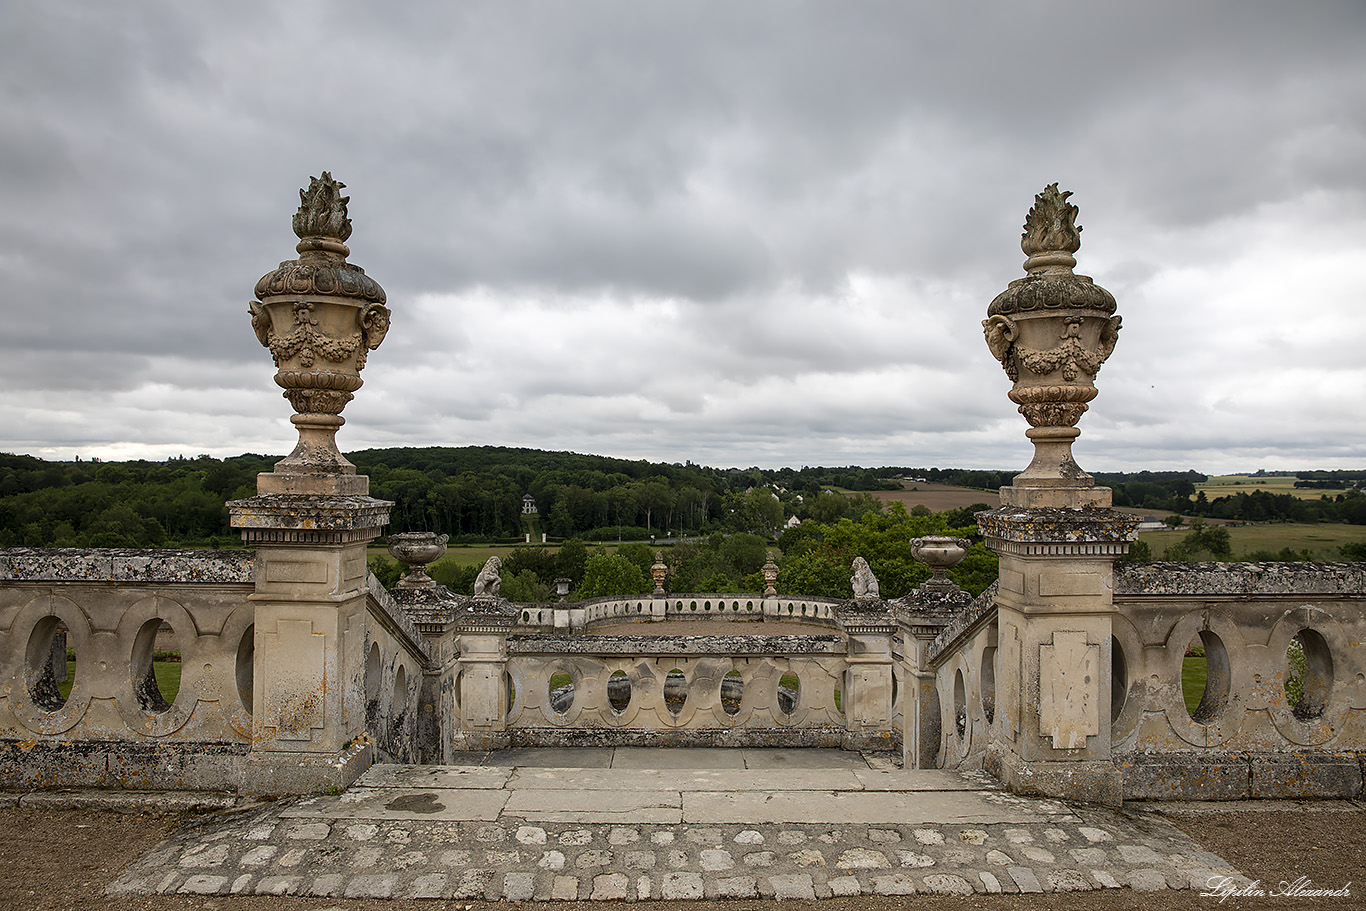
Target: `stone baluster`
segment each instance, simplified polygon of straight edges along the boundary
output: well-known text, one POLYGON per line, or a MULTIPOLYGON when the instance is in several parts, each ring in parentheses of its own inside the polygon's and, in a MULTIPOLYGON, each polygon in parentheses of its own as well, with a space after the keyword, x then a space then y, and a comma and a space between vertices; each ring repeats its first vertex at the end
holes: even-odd
POLYGON ((1025 433, 1036 446, 1032 462, 1001 494, 1001 507, 977 515, 987 546, 999 555, 997 717, 999 736, 987 749, 987 766, 1011 789, 1111 804, 1121 800, 1121 779, 1110 755, 1110 671, 1113 562, 1135 537, 1136 518, 1111 510, 1111 491, 1096 484, 1074 461, 1071 447, 1079 432, 1075 426, 1096 394, 1095 377, 1115 346, 1121 325, 1113 297, 1089 278, 1072 272, 1080 242, 1077 209, 1053 183, 1037 196, 1024 225, 1025 277, 1014 281, 991 303, 983 328, 987 344, 1013 383, 1009 396, 1032 427, 1025 433))
POLYGON ((367 582, 366 545, 382 531, 393 503, 368 497, 368 480, 336 449, 335 434, 345 421, 339 414, 358 388, 367 353, 382 342, 390 321, 383 290, 358 267, 346 261, 351 226, 341 185, 325 172, 300 193, 301 204, 293 220, 299 258, 284 262, 257 282, 256 299, 250 303, 251 324, 261 344, 270 350, 277 368, 275 380, 294 409, 299 441, 290 455, 259 476, 257 496, 228 503, 231 523, 256 550, 254 606, 254 678, 251 749, 243 788, 252 793, 306 793, 349 784, 373 758, 365 747, 363 691, 367 582))

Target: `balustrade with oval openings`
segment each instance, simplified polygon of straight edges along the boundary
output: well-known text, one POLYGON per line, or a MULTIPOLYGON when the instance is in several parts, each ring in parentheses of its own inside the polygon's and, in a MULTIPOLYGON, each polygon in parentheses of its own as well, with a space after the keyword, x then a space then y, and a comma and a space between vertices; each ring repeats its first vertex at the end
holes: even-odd
POLYGON ((559 670, 548 678, 548 694, 549 706, 552 711, 562 716, 568 713, 574 705, 576 693, 575 682, 571 673, 565 670, 559 670))
POLYGON ((158 616, 143 623, 135 636, 131 658, 131 674, 135 698, 142 709, 152 715, 167 712, 175 702, 180 687, 181 675, 181 654, 174 629, 158 616))
POLYGON ((1285 653, 1286 666, 1284 689, 1287 702, 1297 720, 1309 722, 1322 718, 1330 701, 1333 685, 1333 659, 1330 647, 1322 634, 1311 628, 1303 628, 1294 636, 1285 653))
POLYGON ((35 707, 44 712, 55 713, 64 708, 76 683, 76 650, 68 629, 59 617, 50 615, 41 618, 32 630, 26 652, 25 681, 29 697, 35 707))
POLYGON ((1207 725, 1219 719, 1227 706, 1231 683, 1229 656, 1223 642, 1217 634, 1207 629, 1201 629, 1187 648, 1182 667, 1182 692, 1190 718, 1198 724, 1207 725))
POLYGON ((242 708, 248 716, 253 713, 254 691, 254 624, 248 626, 245 632, 240 638, 235 658, 234 676, 240 703, 242 708))
POLYGON ((610 675, 607 682, 608 703, 611 710, 618 715, 622 714, 628 709, 632 696, 632 687, 630 679, 624 671, 617 670, 610 675))
POLYGON ((996 700, 996 680, 995 667, 997 650, 995 646, 987 646, 982 650, 979 674, 979 679, 982 714, 988 725, 994 725, 996 700))
POLYGON ((663 688, 665 705, 669 714, 675 717, 680 715, 689 696, 689 684, 686 676, 682 670, 674 668, 666 675, 663 688))
POLYGON ((720 688, 720 700, 724 713, 731 716, 737 715, 740 711, 745 689, 744 681, 739 671, 733 669, 722 678, 720 688))

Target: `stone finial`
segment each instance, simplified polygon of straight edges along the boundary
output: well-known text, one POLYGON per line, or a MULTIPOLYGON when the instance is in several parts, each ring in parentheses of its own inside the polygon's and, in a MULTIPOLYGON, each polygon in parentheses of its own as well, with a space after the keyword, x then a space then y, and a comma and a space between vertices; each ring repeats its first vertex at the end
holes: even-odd
POLYGON ((1027 272, 1054 271, 1070 273, 1076 262, 1073 255, 1081 245, 1079 234, 1082 228, 1074 223, 1079 209, 1066 201, 1073 195, 1071 191, 1059 191, 1057 183, 1051 183, 1036 197, 1034 205, 1027 214, 1021 241, 1022 250, 1029 258, 1024 265, 1027 272))
POLYGON ((855 599, 862 600, 880 599, 880 588, 879 583, 866 560, 862 556, 854 557, 852 565, 853 575, 850 580, 855 599))
POLYGON ((664 584, 667 577, 668 567, 663 561, 662 552, 656 550, 654 564, 650 567, 651 576, 655 584, 653 595, 663 595, 665 592, 664 584))
MULTIPOLYGON (((1056 182, 1037 195, 1025 221, 1021 247, 1027 253, 1026 276, 1013 282, 992 301, 982 325, 986 344, 1013 384, 1009 396, 1032 427, 1025 434, 1035 443, 1035 456, 1029 467, 1015 479, 1015 488, 1093 488, 1094 481, 1072 460, 1071 443, 1080 434, 1075 426, 1098 393, 1094 380, 1117 343, 1121 322, 1113 296, 1089 277, 1073 273, 1074 254, 1080 247, 1080 227, 1075 224, 1079 209, 1068 202, 1071 192, 1059 192, 1056 182)), ((1104 495, 1083 495, 1074 505, 1100 505, 1104 495)), ((1032 505, 1067 505, 1053 497, 1032 505)))
POLYGON ((301 204, 292 221, 293 232, 302 240, 313 238, 333 239, 338 242, 345 242, 353 231, 347 210, 348 197, 341 196, 340 192, 346 185, 333 179, 330 172, 324 171, 319 178, 310 178, 309 188, 299 190, 301 204))
POLYGON ((766 555, 767 559, 761 570, 765 581, 765 589, 763 593, 765 597, 769 597, 776 596, 776 584, 779 574, 779 568, 776 563, 772 551, 767 551, 766 555))
POLYGON ((473 597, 478 598, 497 598, 501 582, 500 578, 501 560, 495 556, 488 559, 476 578, 473 589, 473 597))

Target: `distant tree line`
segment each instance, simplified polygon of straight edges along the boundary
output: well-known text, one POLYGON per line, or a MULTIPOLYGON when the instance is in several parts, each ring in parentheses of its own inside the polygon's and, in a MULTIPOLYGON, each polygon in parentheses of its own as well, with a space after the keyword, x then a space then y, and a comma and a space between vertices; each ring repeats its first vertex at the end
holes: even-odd
MULTIPOLYGON (((394 502, 388 532, 430 530, 447 533, 457 541, 520 541, 528 527, 521 513, 523 495, 530 493, 538 504, 538 529, 557 539, 640 540, 691 537, 719 532, 776 536, 790 516, 832 521, 879 508, 868 493, 851 497, 830 490, 874 490, 894 484, 875 471, 861 468, 715 469, 690 463, 654 463, 572 453, 493 447, 366 450, 347 455, 371 480, 371 495, 394 502)), ((0 454, 0 546, 104 546, 108 547, 239 546, 237 533, 229 526, 225 501, 253 496, 258 472, 269 471, 279 457, 250 454, 219 460, 206 455, 165 460, 48 462, 28 455, 0 454)))

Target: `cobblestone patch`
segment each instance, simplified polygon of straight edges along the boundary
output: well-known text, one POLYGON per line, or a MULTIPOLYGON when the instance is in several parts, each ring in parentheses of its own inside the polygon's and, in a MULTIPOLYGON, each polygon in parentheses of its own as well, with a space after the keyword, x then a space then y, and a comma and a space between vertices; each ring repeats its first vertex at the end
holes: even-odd
POLYGON ((1133 889, 1202 888, 1212 875, 1242 878, 1219 858, 1204 851, 1165 822, 1092 808, 1074 808, 1071 824, 1051 820, 1034 825, 902 826, 767 824, 559 824, 504 818, 497 824, 432 820, 308 822, 280 818, 294 802, 288 800, 199 822, 150 851, 109 887, 110 894, 208 894, 307 895, 343 898, 419 898, 570 901, 735 898, 815 899, 835 896, 998 893, 1133 889))

